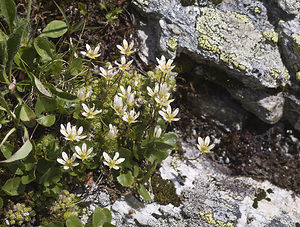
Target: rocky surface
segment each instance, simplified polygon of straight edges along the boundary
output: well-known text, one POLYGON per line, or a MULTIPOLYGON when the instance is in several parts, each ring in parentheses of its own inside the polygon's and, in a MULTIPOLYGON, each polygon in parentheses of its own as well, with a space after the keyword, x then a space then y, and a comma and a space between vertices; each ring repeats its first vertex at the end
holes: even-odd
MULTIPOLYGON (((157 0, 135 0, 136 7, 143 17, 140 23, 138 34, 141 41, 141 58, 148 63, 155 60, 156 56, 163 54, 170 59, 183 54, 190 56, 195 62, 221 69, 223 74, 215 75, 213 81, 222 85, 249 111, 253 113, 265 122, 274 124, 284 117, 298 130, 300 130, 299 124, 300 102, 299 90, 300 66, 300 43, 299 2, 294 0, 252 1, 248 0, 228 1, 201 1, 167 0, 163 1, 157 0), (241 83, 238 87, 233 88, 224 83, 227 79, 233 79, 241 83), (147 52, 151 49, 151 55, 147 52), (156 54, 152 50, 157 50, 156 54)), ((199 77, 204 75, 198 74, 199 77)))
POLYGON ((90 209, 94 209, 95 206, 104 205, 111 209, 113 214, 113 223, 119 226, 175 226, 179 227, 190 226, 242 226, 264 226, 273 227, 278 226, 283 227, 299 226, 300 220, 300 198, 290 191, 281 189, 271 184, 267 181, 260 182, 250 178, 240 177, 233 177, 227 174, 227 170, 211 162, 204 156, 196 160, 187 160, 197 157, 199 151, 196 148, 193 143, 181 142, 184 156, 170 156, 163 162, 159 171, 162 178, 171 180, 175 186, 177 195, 181 200, 180 206, 175 206, 171 204, 161 205, 155 202, 145 203, 133 195, 128 195, 119 199, 113 205, 102 204, 102 200, 107 201, 107 194, 102 192, 94 193, 89 198, 91 201, 90 209))

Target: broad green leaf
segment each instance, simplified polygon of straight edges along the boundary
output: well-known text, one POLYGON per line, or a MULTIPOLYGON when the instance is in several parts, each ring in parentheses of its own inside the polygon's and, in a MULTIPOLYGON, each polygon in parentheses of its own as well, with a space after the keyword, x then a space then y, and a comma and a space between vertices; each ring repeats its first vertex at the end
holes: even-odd
POLYGON ((37 77, 33 76, 34 82, 34 84, 38 91, 42 93, 40 94, 42 94, 48 97, 52 97, 52 94, 44 87, 42 83, 37 77))
POLYGON ((171 132, 164 134, 164 136, 162 138, 163 142, 172 146, 175 148, 176 146, 176 142, 177 144, 178 137, 175 133, 171 132))
POLYGON ((13 25, 14 20, 15 22, 16 16, 16 6, 14 1, 12 0, 1 0, 0 3, 0 9, 1 13, 5 19, 9 26, 10 30, 11 31, 12 31, 13 25))
POLYGON ((152 164, 155 160, 159 160, 157 161, 161 162, 169 156, 171 152, 171 150, 166 151, 162 151, 155 149, 154 150, 148 151, 149 156, 146 157, 148 161, 149 160, 152 164))
POLYGON ((21 185, 21 179, 20 177, 16 177, 14 178, 8 179, 4 185, 2 186, 2 190, 8 195, 12 196, 16 196, 22 194, 24 191, 25 187, 22 183, 21 185))
POLYGON ((20 57, 18 54, 14 59, 15 63, 21 67, 24 71, 29 70, 26 68, 33 68, 34 66, 34 61, 37 56, 37 53, 34 47, 30 46, 32 47, 23 47, 19 49, 20 57), (19 56, 19 61, 20 61, 19 63, 16 57, 19 56), (21 63, 21 59, 23 62, 23 63, 21 63), (24 62, 24 65, 23 64, 24 62))
POLYGON ((60 89, 55 87, 54 85, 50 84, 45 84, 46 87, 49 88, 52 93, 53 94, 62 99, 65 101, 77 101, 77 96, 63 91, 60 89))
POLYGON ((37 117, 36 116, 35 114, 28 105, 24 104, 21 107, 20 111, 19 115, 20 113, 20 119, 25 122, 33 120, 37 117))
POLYGON ((6 65, 7 59, 8 61, 7 45, 6 41, 0 41, 0 64, 2 65, 6 65))
POLYGON ((125 168, 132 168, 133 164, 133 160, 134 158, 131 151, 129 149, 123 148, 119 148, 118 153, 119 151, 120 157, 125 158, 125 159, 126 160, 119 165, 125 168))
POLYGON ((24 184, 25 185, 30 183, 36 179, 35 172, 34 168, 33 170, 32 170, 26 175, 21 177, 21 181, 23 185, 24 184))
POLYGON ((41 227, 64 227, 64 224, 60 222, 52 222, 51 223, 44 225, 39 226, 41 227))
POLYGON ((46 61, 50 61, 54 58, 53 55, 54 50, 52 49, 51 44, 46 38, 38 37, 34 40, 34 47, 40 57, 46 61))
POLYGON ((148 192, 144 186, 145 185, 139 184, 137 186, 137 191, 146 201, 150 201, 151 199, 151 198, 148 192))
POLYGON ((43 116, 35 120, 38 122, 38 123, 46 127, 48 127, 52 126, 55 122, 55 115, 46 115, 48 116, 43 116))
POLYGON ((7 142, 5 142, 0 148, 3 155, 6 159, 7 159, 12 156, 13 152, 15 151, 15 147, 9 143, 7 142))
POLYGON ((30 141, 31 140, 27 140, 27 142, 23 144, 23 146, 15 153, 9 158, 7 160, 1 161, 0 162, 1 163, 10 163, 15 161, 20 160, 28 156, 30 152, 31 152, 33 147, 30 141))
POLYGON ((4 208, 3 207, 3 200, 1 196, 0 198, 0 209, 4 208))
POLYGON ((175 147, 164 142, 156 141, 155 140, 154 145, 157 150, 164 151, 166 151, 170 149, 172 149, 175 147))
POLYGON ((39 184, 43 184, 46 187, 50 186, 51 184, 55 184, 61 179, 62 175, 62 173, 60 169, 59 168, 51 167, 43 174, 39 180, 39 184))
POLYGON ((133 174, 135 178, 138 177, 139 171, 139 167, 136 165, 134 165, 134 169, 133 174))
POLYGON ((73 215, 69 217, 68 218, 66 221, 66 226, 69 227, 83 227, 83 225, 81 221, 80 222, 79 218, 73 215))
POLYGON ((38 117, 41 113, 46 112, 51 112, 56 110, 57 106, 56 101, 53 99, 45 97, 38 97, 35 106, 35 112, 38 117))
POLYGON ((94 212, 93 215, 93 219, 92 224, 93 222, 93 227, 101 227, 105 224, 103 223, 110 223, 112 219, 112 216, 110 211, 108 210, 110 209, 105 208, 101 209, 103 208, 96 207, 94 212))
POLYGON ((118 182, 123 186, 127 186, 128 187, 132 185, 133 183, 133 181, 134 179, 131 171, 129 171, 125 174, 120 174, 117 178, 118 182))
POLYGON ((11 62, 18 51, 21 44, 22 36, 25 29, 28 29, 28 24, 26 21, 22 21, 24 22, 10 35, 8 40, 7 41, 8 60, 8 64, 9 63, 11 62))
POLYGON ((68 28, 67 24, 63 21, 57 20, 53 20, 55 21, 52 21, 47 25, 45 29, 43 29, 42 34, 41 33, 40 37, 44 36, 52 38, 57 38, 61 36, 67 32, 68 28))

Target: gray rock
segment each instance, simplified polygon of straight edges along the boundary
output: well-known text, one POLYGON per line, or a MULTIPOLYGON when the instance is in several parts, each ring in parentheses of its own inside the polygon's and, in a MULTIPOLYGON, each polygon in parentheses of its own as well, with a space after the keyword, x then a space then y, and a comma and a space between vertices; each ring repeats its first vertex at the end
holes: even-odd
MULTIPOLYGON (((300 222, 300 198, 289 191, 278 188, 267 181, 260 182, 247 177, 233 177, 228 175, 215 164, 206 159, 204 156, 197 160, 189 161, 170 156, 161 164, 160 173, 163 178, 172 180, 176 187, 176 193, 183 196, 182 204, 178 207, 171 205, 160 205, 154 202, 142 205, 139 199, 132 196, 128 196, 120 199, 112 205, 113 219, 115 224, 119 226, 160 226, 164 227, 175 226, 235 226, 240 227, 247 226, 251 227, 264 226, 273 227, 277 226, 284 227, 291 227, 300 222), (183 182, 177 179, 184 179, 183 182)), ((182 142, 182 148, 186 158, 195 158, 198 154, 198 150, 192 145, 182 142)))
POLYGON ((300 43, 299 26, 298 13, 298 1, 279 0, 271 2, 252 1, 248 0, 230 1, 223 1, 216 6, 209 1, 203 1, 191 6, 182 6, 179 0, 148 0, 146 4, 136 2, 136 7, 147 20, 142 22, 138 32, 142 45, 140 56, 148 63, 155 62, 155 58, 162 54, 169 58, 174 58, 183 53, 191 57, 195 62, 215 67, 225 72, 223 76, 216 75, 215 81, 223 86, 231 93, 233 97, 240 101, 245 108, 256 115, 262 120, 268 123, 273 124, 279 121, 283 115, 285 99, 282 92, 283 87, 289 86, 293 80, 292 90, 296 91, 300 89, 296 82, 296 74, 299 67, 299 80, 300 78, 300 43), (240 89, 233 89, 222 82, 228 79, 235 79, 241 83, 240 89), (281 15, 286 21, 281 20, 281 15))

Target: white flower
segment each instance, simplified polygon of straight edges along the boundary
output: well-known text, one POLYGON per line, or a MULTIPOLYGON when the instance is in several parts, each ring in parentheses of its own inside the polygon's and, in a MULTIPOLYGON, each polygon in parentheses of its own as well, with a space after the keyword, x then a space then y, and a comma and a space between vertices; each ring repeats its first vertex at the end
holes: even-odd
POLYGON ((159 138, 161 135, 162 130, 160 126, 158 125, 157 125, 154 130, 154 135, 152 135, 156 138, 159 138))
POLYGON ((121 84, 120 87, 121 93, 118 93, 119 96, 125 98, 126 100, 127 96, 131 93, 131 86, 129 85, 125 91, 125 89, 121 84))
POLYGON ((133 106, 135 102, 135 98, 134 100, 135 96, 135 94, 134 93, 130 93, 127 97, 126 102, 129 106, 133 106))
POLYGON ((209 153, 215 146, 215 144, 213 144, 209 145, 210 141, 210 137, 208 136, 207 135, 204 141, 201 137, 198 137, 198 141, 197 148, 203 153, 209 153))
POLYGON ((164 84, 160 84, 159 94, 162 96, 165 96, 169 94, 169 90, 170 88, 166 82, 162 83, 164 84))
POLYGON ((164 56, 162 54, 161 59, 156 58, 157 61, 159 65, 156 67, 164 73, 168 73, 167 74, 171 72, 171 70, 176 66, 173 66, 171 65, 173 61, 174 60, 169 59, 166 63, 166 60, 164 56))
POLYGON ((114 69, 111 64, 110 64, 107 69, 107 70, 102 67, 100 67, 100 71, 101 71, 100 75, 104 77, 107 80, 112 80, 114 76, 115 74, 116 76, 117 70, 114 70, 114 69))
POLYGON ((132 50, 133 46, 134 46, 134 42, 132 41, 129 46, 128 43, 126 39, 124 39, 123 42, 123 46, 119 45, 117 45, 117 47, 120 51, 121 54, 129 56, 130 54, 134 52, 134 50, 132 50))
POLYGON ((64 169, 68 169, 73 167, 79 165, 79 163, 74 163, 74 162, 76 158, 76 156, 75 152, 71 158, 67 157, 69 156, 64 152, 62 152, 62 158, 64 159, 58 158, 57 157, 57 162, 65 166, 63 167, 64 169))
POLYGON ((76 126, 71 126, 71 123, 69 122, 68 121, 66 129, 65 127, 62 123, 61 126, 60 132, 64 135, 66 140, 75 141, 73 140, 80 141, 78 140, 86 138, 86 136, 80 136, 82 133, 83 129, 82 125, 81 128, 80 126, 77 132, 76 126))
POLYGON ((109 130, 107 135, 106 138, 109 139, 113 140, 114 139, 117 137, 118 130, 116 126, 114 126, 111 124, 109 124, 109 130))
POLYGON ((172 114, 171 106, 169 105, 168 104, 167 109, 163 109, 162 111, 159 111, 159 113, 163 118, 164 120, 169 122, 170 124, 173 121, 177 121, 181 118, 175 118, 179 111, 179 108, 176 108, 172 114))
POLYGON ((169 101, 170 93, 168 93, 165 95, 160 95, 160 92, 158 96, 159 97, 155 97, 155 100, 157 103, 158 104, 161 106, 166 106, 170 105, 170 103, 174 101, 174 99, 170 99, 169 101))
POLYGON ((135 120, 139 117, 140 113, 141 112, 135 113, 135 110, 134 109, 132 110, 128 113, 129 112, 125 112, 122 118, 122 119, 130 124, 133 123, 138 122, 135 120))
POLYGON ((93 104, 93 107, 89 108, 86 104, 82 103, 82 106, 85 112, 82 113, 82 115, 89 119, 95 118, 94 117, 94 116, 102 112, 102 110, 95 110, 95 104, 93 104))
POLYGON ((129 69, 129 67, 133 61, 134 60, 132 60, 127 63, 126 64, 126 59, 124 55, 122 55, 121 59, 121 63, 119 63, 116 61, 115 60, 115 64, 117 64, 120 70, 125 71, 128 67, 129 69))
POLYGON ((77 92, 77 96, 80 101, 84 101, 91 96, 91 95, 93 91, 91 90, 88 92, 87 92, 85 87, 80 88, 77 92))
POLYGON ((147 87, 149 97, 150 95, 153 99, 159 91, 159 84, 157 83, 156 82, 155 87, 153 91, 148 85, 147 87))
POLYGON ((121 163, 126 159, 124 158, 119 158, 118 160, 119 154, 120 153, 116 152, 114 157, 112 160, 110 157, 106 152, 103 152, 103 156, 105 160, 106 161, 103 161, 104 164, 108 166, 109 166, 110 170, 112 168, 117 170, 120 168, 117 165, 121 163))
POLYGON ((86 43, 86 48, 87 52, 83 51, 79 52, 83 55, 88 57, 92 59, 94 59, 100 56, 102 54, 98 54, 98 53, 100 49, 100 45, 97 45, 95 49, 93 51, 91 48, 88 43, 87 45, 86 43))
POLYGON ((122 98, 117 95, 115 95, 113 104, 113 108, 119 116, 123 116, 124 112, 125 112, 127 108, 126 104, 123 108, 123 102, 122 98))
POLYGON ((86 143, 83 143, 82 148, 81 148, 78 146, 75 147, 76 153, 76 157, 82 160, 85 160, 92 157, 91 152, 92 154, 93 148, 94 147, 92 147, 87 150, 87 146, 86 143))

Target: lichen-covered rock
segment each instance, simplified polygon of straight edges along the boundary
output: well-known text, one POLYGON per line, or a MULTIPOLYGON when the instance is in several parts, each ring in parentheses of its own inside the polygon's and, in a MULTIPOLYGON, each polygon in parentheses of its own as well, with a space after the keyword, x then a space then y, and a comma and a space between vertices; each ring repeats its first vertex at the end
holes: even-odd
MULTIPOLYGON (((237 1, 222 1, 218 2, 208 1, 189 1, 194 4, 189 5, 185 2, 177 0, 148 0, 146 5, 136 1, 137 8, 148 20, 140 27, 138 33, 142 43, 140 56, 148 63, 155 60, 155 56, 163 54, 170 58, 174 58, 183 53, 193 58, 196 62, 210 65, 225 71, 226 78, 235 78, 243 84, 242 90, 245 94, 258 93, 239 100, 238 95, 234 96, 250 111, 255 114, 262 120, 268 123, 276 123, 283 115, 284 98, 281 92, 282 88, 290 84, 290 75, 281 56, 285 52, 280 49, 283 43, 280 29, 275 23, 273 18, 269 20, 268 16, 277 4, 273 3, 264 4, 260 1, 241 0, 237 1), (159 50, 150 56, 147 50, 159 50), (266 104, 268 100, 272 100, 272 105, 266 104)), ((287 56, 292 49, 298 48, 296 42, 298 37, 294 31, 294 36, 288 34, 291 40, 295 41, 286 52, 287 56)), ((286 10, 291 4, 284 0, 280 2, 286 2, 286 10)), ((222 81, 225 78, 216 78, 222 81)), ((298 59, 297 54, 294 61, 298 59)))
MULTIPOLYGON (((151 202, 147 204, 143 204, 135 197, 130 195, 120 199, 112 205, 113 221, 117 226, 158 226, 163 227, 176 226, 180 227, 191 226, 197 226, 210 227, 214 226, 233 227, 241 227, 246 226, 253 227, 262 226, 273 227, 277 226, 284 227, 298 226, 300 222, 300 198, 294 195, 289 191, 276 187, 267 181, 261 182, 245 177, 234 177, 226 174, 226 170, 220 168, 208 160, 204 157, 197 160, 185 160, 181 158, 169 156, 162 164, 160 171, 162 177, 171 180, 174 184, 176 188, 176 193, 181 196, 182 201, 179 208, 171 204, 165 205, 161 205, 155 202, 151 202)), ((185 158, 191 159, 198 156, 198 151, 195 147, 185 142, 181 142, 185 158)))

